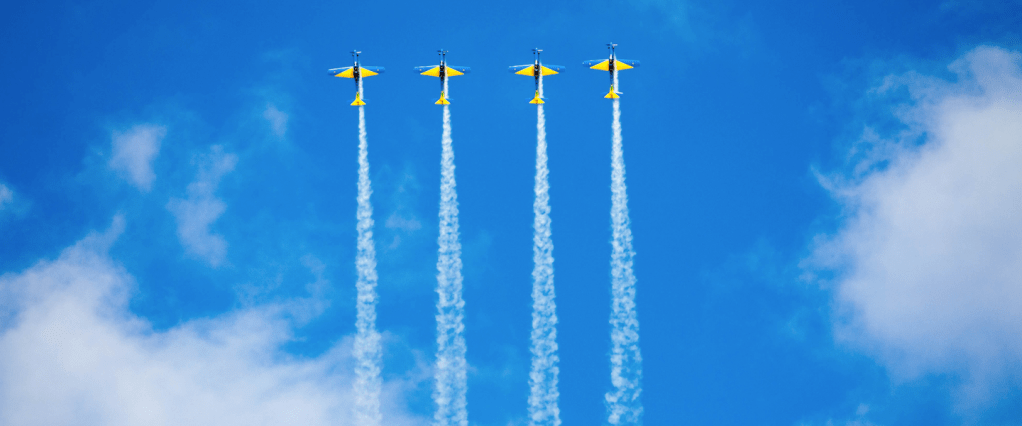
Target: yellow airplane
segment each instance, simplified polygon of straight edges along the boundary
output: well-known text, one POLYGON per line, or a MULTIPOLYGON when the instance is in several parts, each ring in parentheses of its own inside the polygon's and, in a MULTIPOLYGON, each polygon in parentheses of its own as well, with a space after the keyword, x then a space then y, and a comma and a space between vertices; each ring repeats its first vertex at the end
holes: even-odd
POLYGON ((629 69, 640 66, 640 62, 636 60, 618 59, 615 53, 616 44, 608 42, 607 46, 610 51, 609 59, 583 61, 583 65, 587 66, 593 69, 604 71, 609 71, 611 82, 610 91, 603 97, 611 99, 619 98, 621 93, 616 91, 614 85, 617 71, 629 69))
POLYGON ((529 102, 532 104, 542 104, 545 102, 540 95, 539 89, 540 85, 540 79, 542 76, 555 75, 565 70, 565 67, 556 65, 544 65, 541 63, 540 56, 542 49, 534 48, 533 50, 535 59, 533 64, 510 66, 509 71, 516 74, 534 77, 536 86, 534 98, 529 102))
POLYGON ((359 56, 361 51, 351 51, 354 62, 354 66, 329 69, 328 73, 334 77, 353 78, 356 84, 356 96, 350 105, 355 106, 363 106, 367 104, 362 95, 361 77, 367 77, 374 76, 384 72, 386 70, 382 67, 364 67, 360 65, 359 56))
POLYGON ((437 50, 440 57, 440 64, 431 66, 422 66, 414 67, 414 71, 423 75, 435 77, 439 77, 441 85, 441 95, 439 100, 434 104, 441 105, 446 105, 450 104, 449 100, 446 95, 446 77, 459 76, 471 72, 470 67, 454 66, 446 65, 445 55, 449 52, 445 50, 437 50))

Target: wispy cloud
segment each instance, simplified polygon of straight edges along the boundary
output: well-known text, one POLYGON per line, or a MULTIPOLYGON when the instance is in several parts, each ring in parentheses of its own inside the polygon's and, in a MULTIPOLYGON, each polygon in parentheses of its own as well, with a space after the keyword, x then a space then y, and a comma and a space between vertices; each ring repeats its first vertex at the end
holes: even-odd
POLYGON ((227 244, 223 237, 212 232, 210 226, 226 211, 226 204, 214 195, 222 176, 233 170, 237 161, 237 155, 224 152, 221 146, 213 146, 208 154, 199 157, 199 170, 196 180, 187 187, 187 199, 172 198, 166 208, 173 213, 177 221, 179 240, 188 253, 204 260, 214 267, 218 266, 225 260, 227 244))
POLYGON ((4 184, 0 183, 0 211, 4 210, 14 199, 14 192, 4 184))
POLYGON ((999 387, 1017 388, 1022 355, 1022 243, 1022 133, 1022 54, 986 46, 974 49, 949 67, 958 77, 951 82, 914 73, 890 78, 884 90, 907 89, 911 101, 895 110, 905 128, 887 140, 872 134, 870 144, 881 145, 867 160, 870 164, 852 172, 823 177, 826 185, 847 213, 837 234, 823 237, 807 264, 811 270, 834 272, 835 297, 841 314, 836 327, 838 337, 873 354, 902 381, 933 373, 958 375, 964 381, 959 400, 973 408, 996 402, 999 387))
POLYGON ((274 134, 279 138, 283 138, 286 134, 289 115, 287 113, 280 111, 273 103, 268 103, 266 108, 263 113, 263 117, 267 120, 274 134))
POLYGON ((801 426, 881 426, 867 419, 870 412, 870 405, 862 403, 857 406, 853 417, 841 419, 842 418, 829 418, 823 421, 804 421, 798 424, 801 426))
POLYGON ((124 132, 114 131, 112 137, 112 155, 108 163, 109 167, 117 172, 139 190, 145 192, 149 191, 156 177, 151 164, 159 152, 162 140, 166 134, 166 127, 150 124, 140 124, 133 127, 124 132))
MULTIPOLYGON (((187 322, 165 331, 154 331, 148 321, 129 312, 129 297, 134 291, 134 279, 106 253, 124 225, 118 217, 108 232, 94 234, 67 249, 55 260, 43 260, 23 272, 0 275, 0 318, 4 318, 0 340, 0 424, 93 425, 190 424, 245 425, 259 424, 354 425, 351 420, 351 378, 350 339, 346 339, 317 357, 295 358, 281 349, 292 338, 293 326, 285 311, 273 305, 258 306, 187 322)), ((408 415, 401 399, 403 383, 393 383, 383 392, 388 424, 404 426, 421 425, 425 422, 408 415)))
POLYGON ((405 217, 397 212, 395 212, 390 215, 386 221, 385 226, 391 229, 399 229, 408 232, 415 231, 421 228, 421 223, 415 216, 405 217))

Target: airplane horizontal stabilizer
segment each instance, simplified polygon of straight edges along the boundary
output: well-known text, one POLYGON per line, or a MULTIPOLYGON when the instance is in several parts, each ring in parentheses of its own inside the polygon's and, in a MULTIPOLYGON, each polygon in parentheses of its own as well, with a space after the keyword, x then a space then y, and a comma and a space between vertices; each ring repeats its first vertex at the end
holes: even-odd
POLYGON ((440 105, 449 105, 450 103, 446 98, 445 93, 441 91, 441 96, 439 100, 435 102, 435 104, 440 105))
POLYGON ((533 104, 545 104, 544 100, 540 97, 538 91, 536 91, 534 98, 528 103, 533 104))
POLYGON ((366 101, 361 98, 361 94, 360 93, 356 93, 356 98, 352 101, 351 106, 362 106, 366 105, 366 101))

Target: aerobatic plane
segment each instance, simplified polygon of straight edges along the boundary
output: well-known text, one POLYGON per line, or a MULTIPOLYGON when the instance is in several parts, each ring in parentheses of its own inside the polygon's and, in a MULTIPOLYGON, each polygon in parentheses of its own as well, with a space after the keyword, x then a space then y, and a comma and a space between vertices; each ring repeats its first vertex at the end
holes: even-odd
POLYGON ((608 42, 607 46, 610 51, 609 59, 583 61, 583 65, 587 66, 593 69, 604 71, 609 71, 611 83, 610 90, 604 97, 611 99, 619 98, 621 93, 615 90, 615 79, 617 71, 629 69, 640 66, 640 62, 636 60, 618 59, 615 53, 616 44, 608 42))
POLYGON ((459 76, 471 72, 469 67, 447 65, 445 57, 448 51, 444 50, 437 50, 440 57, 440 65, 414 67, 414 71, 426 76, 440 77, 441 87, 441 95, 439 100, 434 104, 441 105, 446 105, 450 104, 446 94, 446 77, 459 76))
POLYGON ((540 56, 542 49, 534 48, 534 64, 510 66, 509 71, 516 74, 534 77, 536 86, 534 98, 529 102, 532 104, 543 104, 544 102, 540 94, 540 79, 542 76, 555 75, 565 70, 565 67, 556 65, 544 65, 541 63, 540 56))
POLYGON ((386 70, 382 67, 361 66, 359 58, 360 51, 351 51, 354 63, 354 65, 349 67, 336 68, 328 70, 329 75, 336 77, 354 78, 356 86, 356 96, 350 105, 355 106, 362 106, 367 104, 362 95, 361 77, 367 77, 374 76, 384 72, 386 70))

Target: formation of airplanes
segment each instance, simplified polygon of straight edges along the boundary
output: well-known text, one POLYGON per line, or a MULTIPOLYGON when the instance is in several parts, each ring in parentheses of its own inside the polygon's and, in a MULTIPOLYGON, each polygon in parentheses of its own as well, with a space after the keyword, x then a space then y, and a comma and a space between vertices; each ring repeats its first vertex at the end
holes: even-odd
MULTIPOLYGON (((471 72, 470 67, 447 65, 446 59, 447 50, 437 50, 440 61, 438 65, 417 66, 412 69, 421 75, 440 78, 441 89, 440 98, 434 104, 441 105, 449 105, 450 101, 447 78, 466 74, 471 72)), ((543 49, 533 48, 534 62, 530 64, 510 66, 509 71, 518 75, 532 76, 535 80, 535 95, 528 103, 535 104, 545 104, 541 91, 541 79, 545 76, 555 75, 565 71, 565 67, 557 65, 544 65, 541 61, 540 56, 543 49)), ((609 91, 604 97, 610 99, 618 99, 621 94, 615 87, 617 72, 637 67, 641 64, 636 60, 618 59, 615 52, 617 45, 613 43, 608 43, 609 58, 585 61, 583 65, 595 70, 609 72, 611 82, 609 91)), ((367 105, 362 92, 362 78, 378 75, 385 71, 384 67, 368 66, 362 66, 359 59, 360 51, 352 51, 353 65, 348 67, 335 68, 328 70, 329 75, 336 77, 350 78, 354 79, 356 86, 356 93, 355 98, 351 103, 352 107, 367 105)))

